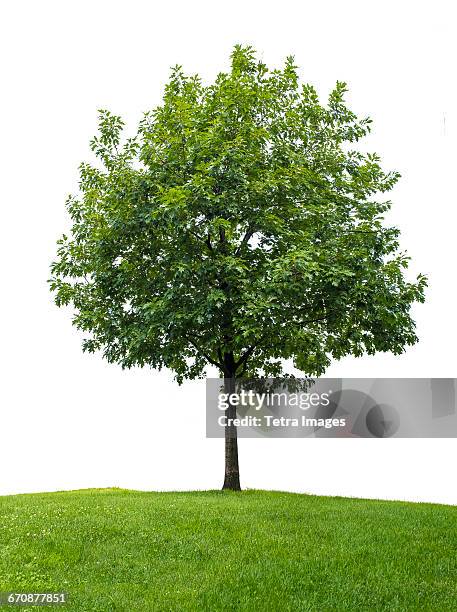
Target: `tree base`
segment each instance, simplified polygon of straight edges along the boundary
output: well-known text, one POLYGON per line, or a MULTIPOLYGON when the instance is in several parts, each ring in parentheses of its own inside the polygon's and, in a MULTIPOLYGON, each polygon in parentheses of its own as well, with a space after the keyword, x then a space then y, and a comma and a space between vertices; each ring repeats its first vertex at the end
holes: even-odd
POLYGON ((233 474, 229 475, 226 475, 222 489, 223 490, 241 491, 240 481, 239 478, 239 474, 233 474))

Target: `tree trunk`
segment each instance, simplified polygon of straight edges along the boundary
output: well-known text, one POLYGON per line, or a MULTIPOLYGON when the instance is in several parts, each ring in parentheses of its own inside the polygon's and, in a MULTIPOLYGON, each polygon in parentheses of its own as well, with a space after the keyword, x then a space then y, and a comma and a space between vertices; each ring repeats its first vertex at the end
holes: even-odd
MULTIPOLYGON (((227 422, 225 426, 225 477, 223 486, 223 490, 241 491, 240 483, 238 457, 237 427, 231 424, 230 420, 236 418, 236 406, 232 405, 229 398, 225 413, 227 418, 227 422)), ((224 382, 225 393, 229 394, 234 393, 236 389, 234 372, 230 377, 225 377, 224 382)), ((230 365, 233 361, 233 355, 228 355, 226 358, 230 365)))

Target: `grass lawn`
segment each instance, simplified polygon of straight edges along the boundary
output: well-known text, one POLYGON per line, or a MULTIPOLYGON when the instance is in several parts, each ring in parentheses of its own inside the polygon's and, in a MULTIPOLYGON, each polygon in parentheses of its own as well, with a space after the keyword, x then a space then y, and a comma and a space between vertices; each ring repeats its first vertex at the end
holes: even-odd
POLYGON ((309 611, 407 610, 457 611, 457 507, 436 505, 321 497, 265 491, 226 492, 149 493, 115 489, 103 489, 0 497, 0 591, 68 591, 71 602, 61 608, 3 608, 21 610, 135 611, 190 610, 309 611))

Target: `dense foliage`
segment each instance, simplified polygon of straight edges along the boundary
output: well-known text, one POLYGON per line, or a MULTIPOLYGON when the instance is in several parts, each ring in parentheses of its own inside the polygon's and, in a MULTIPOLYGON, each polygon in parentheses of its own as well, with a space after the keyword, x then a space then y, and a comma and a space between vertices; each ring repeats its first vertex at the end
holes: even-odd
POLYGON ((403 274, 409 259, 398 250, 398 229, 384 226, 383 216, 391 204, 379 196, 392 188, 400 175, 382 170, 378 155, 362 153, 356 144, 370 129, 370 119, 359 119, 344 104, 345 83, 338 83, 324 105, 311 85, 301 84, 293 58, 288 58, 281 70, 269 70, 250 47, 235 47, 231 56, 231 69, 206 87, 198 76, 186 76, 180 66, 173 69, 160 107, 144 115, 135 138, 122 138, 123 120, 107 111, 100 111, 99 135, 90 142, 99 162, 81 165, 80 195, 67 200, 72 223, 71 234, 60 239, 51 281, 58 305, 72 304, 75 310, 74 324, 87 334, 83 347, 91 352, 102 348, 105 358, 126 367, 147 364, 155 368, 169 367, 179 380, 203 376, 208 362, 229 376, 281 375, 284 360, 290 360, 307 375, 322 375, 331 358, 383 351, 398 353, 417 340, 409 308, 416 301, 423 301, 425 277, 409 283, 403 274))

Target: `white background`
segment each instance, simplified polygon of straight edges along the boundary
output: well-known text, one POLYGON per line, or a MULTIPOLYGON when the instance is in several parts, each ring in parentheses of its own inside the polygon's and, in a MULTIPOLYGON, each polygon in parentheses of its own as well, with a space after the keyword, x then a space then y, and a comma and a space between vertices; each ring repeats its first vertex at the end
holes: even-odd
MULTIPOLYGON (((55 308, 46 284, 57 238, 69 226, 63 203, 68 194, 77 190, 79 161, 90 159, 88 143, 96 129, 96 110, 102 106, 122 115, 133 133, 142 112, 157 105, 171 65, 178 63, 209 80, 228 65, 228 57, 234 43, 252 43, 269 65, 278 66, 287 54, 294 54, 302 75, 325 96, 338 78, 349 83, 352 109, 374 119, 374 131, 365 146, 381 154, 386 168, 400 170, 403 178, 392 194, 394 207, 390 218, 402 228, 402 245, 413 258, 412 272, 424 272, 431 278, 426 303, 415 308, 420 343, 400 357, 386 355, 335 362, 327 372, 328 376, 417 376, 456 377, 455 274, 455 226, 456 218, 455 161, 456 124, 455 51, 451 2, 365 1, 305 2, 301 1, 159 2, 84 0, 26 2, 17 0, 1 3, 1 229, 2 295, 0 493, 114 486, 144 489, 177 489, 220 488, 223 471, 223 440, 205 440, 204 381, 175 385, 169 372, 127 371, 81 352, 79 336, 70 324, 71 313, 55 308)), ((240 440, 242 486, 326 494, 457 503, 457 440, 240 440)))

